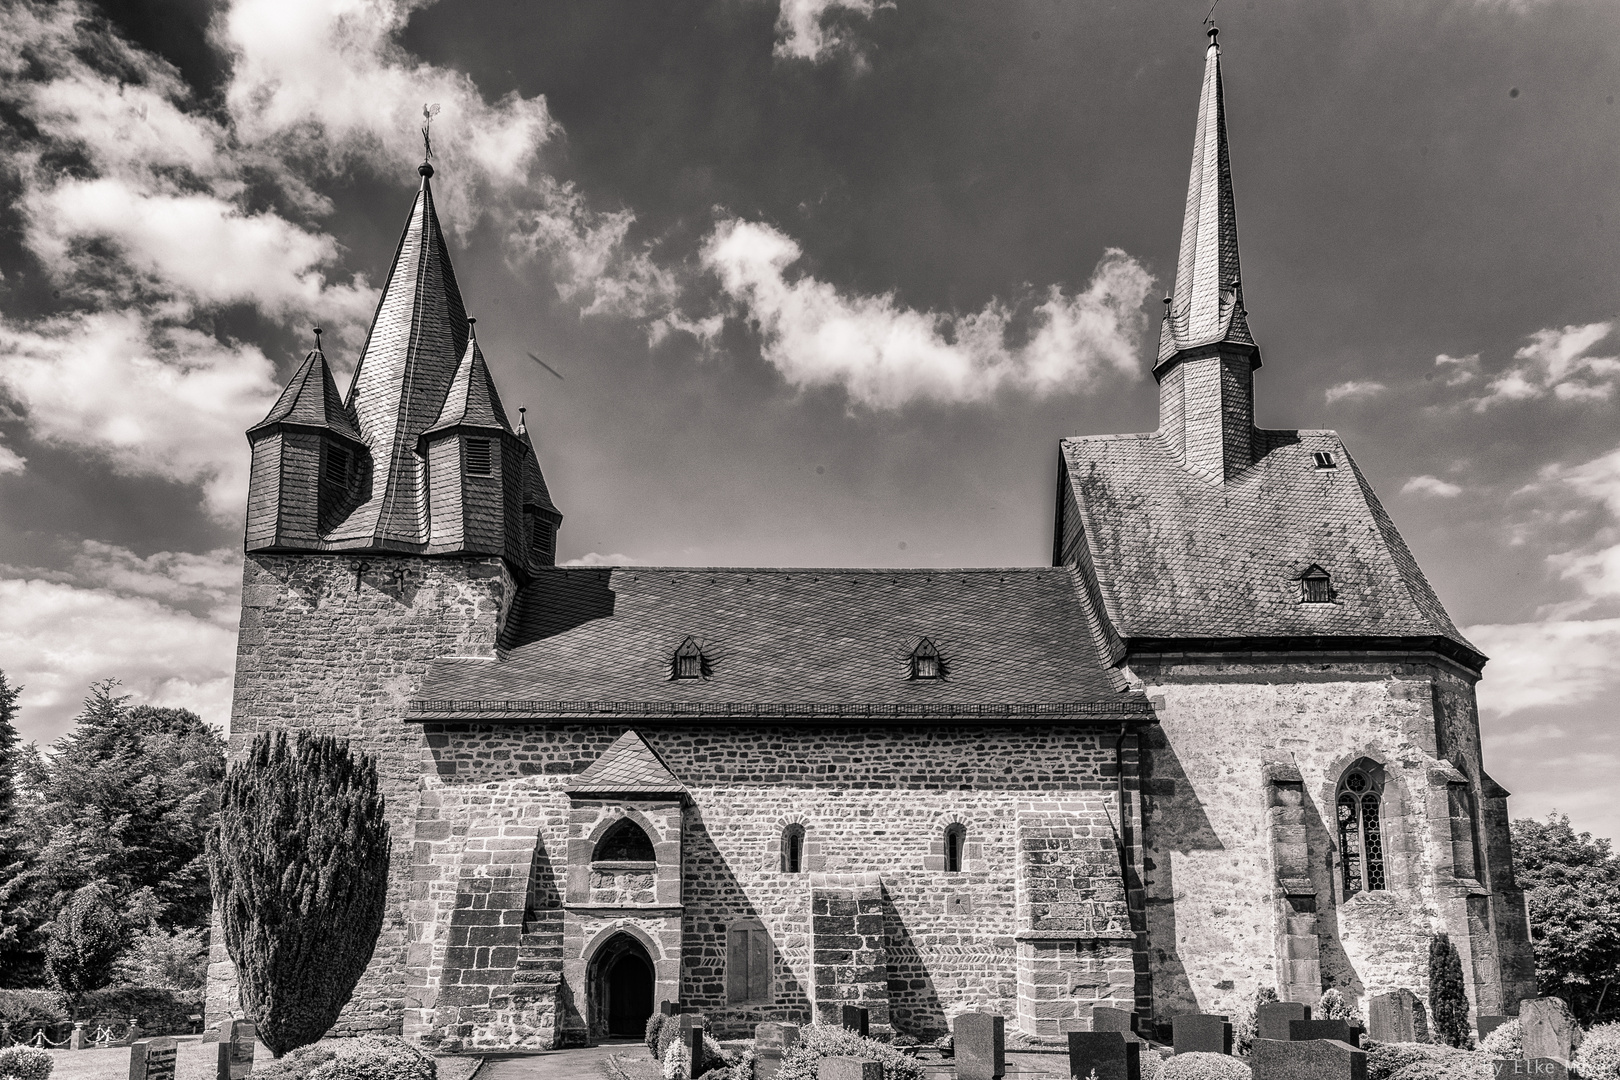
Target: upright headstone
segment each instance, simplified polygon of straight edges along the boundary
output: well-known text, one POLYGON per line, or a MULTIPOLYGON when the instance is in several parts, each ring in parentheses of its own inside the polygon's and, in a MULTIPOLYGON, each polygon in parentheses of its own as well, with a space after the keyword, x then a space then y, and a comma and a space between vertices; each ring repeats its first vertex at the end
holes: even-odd
POLYGON ((686 1067, 685 1072, 688 1077, 699 1077, 702 1064, 702 1045, 705 1023, 702 1015, 693 1013, 681 1013, 679 1017, 679 1027, 683 1049, 682 1058, 686 1067))
POLYGON ((1226 1015, 1210 1014, 1186 1014, 1175 1016, 1172 1021, 1172 1040, 1175 1054, 1202 1052, 1222 1054, 1232 1054, 1233 1028, 1226 1015))
POLYGON ((756 1024, 755 1033, 755 1080, 773 1080, 782 1067, 783 1060, 799 1041, 800 1029, 798 1025, 770 1022, 756 1024))
POLYGON ((1311 1016, 1310 1006, 1297 1002, 1278 1002, 1260 1002, 1256 1009, 1256 1038, 1288 1041, 1291 1037, 1289 1025, 1293 1020, 1309 1020, 1311 1016))
POLYGON ((1367 1080, 1367 1056, 1365 1052, 1341 1040, 1323 1039, 1288 1041, 1269 1039, 1256 1039, 1251 1048, 1250 1062, 1254 1080, 1367 1080))
POLYGON ((1361 1027, 1344 1020, 1294 1020, 1289 1023, 1290 1040, 1295 1041, 1326 1040, 1341 1041, 1359 1049, 1362 1032, 1361 1027))
POLYGON ((1005 1019, 998 1015, 975 1012, 959 1014, 954 1021, 953 1040, 957 1080, 998 1080, 1005 1075, 1005 1019))
POLYGON ((878 1061, 853 1057, 825 1057, 818 1062, 818 1080, 884 1080, 884 1070, 882 1064, 878 1061))
POLYGON ((1376 1042, 1387 1043, 1428 1042, 1426 1011, 1421 1001, 1410 990, 1402 989, 1374 996, 1368 1002, 1368 1037, 1376 1042))
POLYGON ((1134 1035, 1138 1033, 1138 1015, 1133 1011, 1100 1005, 1092 1007, 1092 1018, 1091 1031, 1096 1032, 1114 1031, 1128 1033, 1134 1035))
POLYGON ((1109 1031, 1097 1032, 1068 1032, 1069 1060, 1069 1076, 1085 1079, 1094 1075, 1097 1080, 1141 1080, 1141 1054, 1145 1044, 1128 1032, 1109 1031))
POLYGON ((238 1019, 225 1019, 219 1025, 217 1080, 242 1080, 252 1074, 256 1037, 256 1028, 252 1022, 238 1019))
POLYGON ((1558 997, 1541 997, 1521 1001, 1519 1018, 1524 1059, 1548 1058, 1558 1062, 1567 1068, 1574 1051, 1581 1043, 1583 1032, 1567 1004, 1558 997))
POLYGON ((1479 1038, 1481 1042, 1499 1027, 1518 1018, 1506 1015, 1480 1014, 1477 1018, 1477 1027, 1479 1038))
POLYGON ((849 1005, 842 1005, 840 1013, 840 1022, 842 1027, 855 1032, 863 1037, 868 1036, 869 1013, 866 1008, 849 1005))
POLYGON ((680 1005, 676 1003, 666 1000, 659 1002, 659 1014, 665 1016, 670 1016, 679 1015, 681 1011, 680 1005))
POLYGON ((175 1080, 176 1070, 177 1042, 168 1036, 132 1042, 129 1075, 129 1080, 175 1080))

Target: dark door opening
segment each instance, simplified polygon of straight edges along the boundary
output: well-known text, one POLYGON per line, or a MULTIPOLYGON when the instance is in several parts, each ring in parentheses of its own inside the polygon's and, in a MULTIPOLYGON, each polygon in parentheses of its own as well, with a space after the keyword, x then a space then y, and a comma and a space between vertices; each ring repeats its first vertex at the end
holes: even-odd
POLYGON ((642 945, 627 934, 618 934, 603 945, 593 960, 592 1000, 593 1028, 599 1037, 618 1037, 641 1038, 654 1007, 654 969, 651 961, 642 945))

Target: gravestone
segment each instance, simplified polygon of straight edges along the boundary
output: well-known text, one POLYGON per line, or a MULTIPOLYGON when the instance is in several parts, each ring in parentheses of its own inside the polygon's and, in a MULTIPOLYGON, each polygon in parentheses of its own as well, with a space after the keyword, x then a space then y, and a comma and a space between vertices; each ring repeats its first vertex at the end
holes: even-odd
POLYGON ((177 1042, 168 1036, 132 1042, 131 1049, 129 1080, 175 1080, 176 1070, 177 1042))
POLYGON ((665 1016, 670 1016, 679 1015, 681 1011, 681 1006, 677 1003, 666 1000, 659 1002, 659 1014, 665 1016))
POLYGON ((1374 996, 1369 1000, 1368 1037, 1380 1043, 1411 1043, 1428 1041, 1428 1029, 1425 1009, 1421 1001, 1410 990, 1403 989, 1374 996))
POLYGON ((1561 1063, 1553 1059, 1545 1058, 1533 1059, 1495 1059, 1492 1063, 1494 1075, 1498 1080, 1568 1080, 1569 1076, 1567 1068, 1561 1063))
POLYGON ((1250 1059, 1254 1080, 1367 1080, 1367 1054, 1345 1041, 1330 1039, 1293 1040, 1256 1039, 1252 1045, 1250 1059))
POLYGON ((1256 1009, 1256 1038, 1288 1041, 1291 1037, 1289 1025, 1293 1020, 1309 1020, 1311 1016, 1310 1006, 1297 1002, 1279 1002, 1260 1002, 1256 1009))
POLYGON ((1172 1040, 1175 1054, 1199 1052, 1231 1054, 1233 1043, 1233 1028, 1227 1016, 1215 1014, 1187 1014, 1175 1016, 1172 1021, 1172 1040))
POLYGON ((1097 1080, 1141 1080, 1141 1054, 1145 1044, 1128 1032, 1109 1031, 1097 1032, 1068 1032, 1069 1060, 1069 1075, 1084 1080, 1094 1074, 1097 1080))
POLYGON ((884 1070, 882 1064, 878 1061, 853 1057, 825 1057, 818 1064, 818 1080, 884 1080, 884 1070))
POLYGON ((1477 1029, 1481 1042, 1499 1027, 1518 1018, 1505 1015, 1481 1014, 1477 1018, 1477 1029))
POLYGON ((252 1022, 236 1019, 225 1019, 219 1025, 218 1046, 217 1080, 242 1080, 252 1074, 256 1036, 256 1028, 252 1022))
POLYGON ((998 1015, 974 1012, 960 1014, 954 1020, 953 1041, 957 1080, 998 1080, 1005 1075, 1005 1019, 998 1015))
POLYGON ((703 1015, 692 1013, 683 1013, 679 1015, 680 1035, 683 1048, 682 1059, 685 1064, 685 1072, 688 1077, 699 1076, 702 1062, 702 1044, 705 1025, 703 1015))
POLYGON ((75 1023, 70 1034, 68 1050, 84 1050, 87 1042, 83 1023, 75 1023))
POLYGON ((1093 1006, 1091 1029, 1094 1032, 1115 1031, 1128 1033, 1135 1036, 1138 1032, 1138 1017, 1135 1012, 1107 1006, 1093 1006))
POLYGON ((842 1005, 840 1012, 840 1023, 842 1027, 855 1032, 863 1037, 868 1036, 869 1013, 866 1008, 849 1005, 842 1005))
POLYGON ((1541 997, 1521 1001, 1520 1018, 1523 1054, 1526 1060, 1541 1058, 1552 1059, 1567 1067, 1575 1048, 1579 1046, 1582 1039, 1582 1031, 1567 1004, 1558 997, 1541 997))
POLYGON ((1334 1040, 1346 1043, 1359 1049, 1362 1032, 1361 1026, 1342 1020, 1294 1020, 1289 1023, 1290 1040, 1295 1041, 1324 1040, 1334 1040))
POLYGON ((783 1060, 799 1042, 800 1030, 799 1025, 763 1021, 755 1026, 755 1080, 773 1080, 782 1067, 783 1060))

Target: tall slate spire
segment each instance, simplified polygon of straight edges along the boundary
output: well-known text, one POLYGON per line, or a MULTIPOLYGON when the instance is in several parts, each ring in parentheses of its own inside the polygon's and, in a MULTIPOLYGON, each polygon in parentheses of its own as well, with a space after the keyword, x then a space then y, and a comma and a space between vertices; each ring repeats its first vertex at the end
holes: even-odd
POLYGON ((369 540, 374 546, 408 548, 428 542, 428 504, 422 459, 414 452, 420 436, 437 421, 468 344, 466 311, 436 213, 431 183, 434 168, 425 162, 418 170, 423 179, 403 233, 349 392, 348 405, 373 453, 371 496, 330 536, 333 541, 369 540))
POLYGON ((1206 57, 1175 285, 1164 321, 1159 358, 1161 365, 1174 358, 1177 352, 1221 341, 1253 345, 1243 306, 1235 209, 1227 137, 1217 28, 1210 28, 1206 57))

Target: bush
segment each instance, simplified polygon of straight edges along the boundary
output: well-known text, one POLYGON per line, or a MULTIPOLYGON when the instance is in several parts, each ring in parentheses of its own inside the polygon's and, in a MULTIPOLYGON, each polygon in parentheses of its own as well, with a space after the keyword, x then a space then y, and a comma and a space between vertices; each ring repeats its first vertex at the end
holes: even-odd
POLYGON ((54 1059, 48 1050, 28 1046, 13 1046, 0 1050, 0 1078, 7 1080, 47 1080, 54 1066, 54 1059))
POLYGON ((654 1012, 649 1017, 645 1028, 644 1043, 647 1047, 651 1056, 656 1060, 660 1058, 659 1047, 659 1038, 667 1017, 659 1012, 654 1012))
POLYGON ((1251 1080, 1252 1070, 1245 1062, 1229 1055, 1200 1052, 1176 1054, 1165 1062, 1159 1080, 1251 1080))
POLYGON ((800 1043, 784 1058, 777 1080, 817 1080, 819 1063, 822 1058, 836 1056, 853 1056, 882 1062, 885 1080, 924 1080, 925 1074, 922 1066, 912 1057, 882 1042, 863 1037, 843 1027, 817 1023, 802 1029, 800 1043))
POLYGON ((1423 1043, 1383 1043, 1370 1040, 1363 1040, 1362 1048, 1367 1056, 1367 1080, 1386 1080, 1403 1069, 1416 1063, 1433 1061, 1454 1056, 1461 1052, 1450 1047, 1423 1043))
POLYGON ((1331 1020, 1358 1021, 1360 1017, 1355 1008, 1348 1002, 1337 988, 1331 988, 1322 995, 1317 1011, 1314 1015, 1316 1019, 1331 1020))
POLYGON ((47 973, 54 987, 63 993, 76 1010, 82 995, 106 985, 112 979, 112 965, 125 945, 125 929, 101 883, 93 883, 76 891, 50 925, 46 950, 47 973))
POLYGON ((1258 1007, 1263 1003, 1280 1001, 1279 995, 1276 990, 1270 987, 1263 986, 1258 988, 1252 998, 1244 1003, 1233 1020, 1234 1040, 1234 1051, 1246 1057, 1250 1052, 1253 1041, 1257 1036, 1257 1017, 1258 1007))
POLYGON ((1620 1080, 1620 1023, 1612 1022, 1594 1026, 1587 1032, 1584 1040, 1575 1052, 1572 1063, 1573 1071, 1585 1080, 1620 1080))
POLYGON ((218 817, 208 842, 209 869, 227 951, 237 968, 241 1002, 264 1044, 277 1056, 319 1039, 337 1019, 372 956, 382 923, 390 857, 389 831, 374 761, 365 754, 352 754, 345 740, 299 733, 294 741, 281 731, 257 735, 244 760, 226 775, 218 817))
POLYGON ((1460 958, 1446 933, 1440 931, 1431 939, 1429 954, 1430 1012, 1435 1040, 1459 1048, 1472 1048, 1473 1040, 1468 1020, 1469 1004, 1466 995, 1460 958))
POLYGON ((204 1012, 203 990, 179 991, 162 987, 115 987, 89 993, 82 999, 80 1011, 84 1017, 121 1018, 134 1017, 147 1035, 190 1033, 196 1025, 189 1017, 204 1012))
POLYGON ((269 1064, 254 1071, 255 1080, 436 1080, 436 1064, 433 1058, 398 1036, 364 1036, 358 1038, 333 1039, 302 1047, 269 1064))
POLYGON ((666 1019, 659 1032, 655 1057, 660 1061, 664 1060, 670 1046, 680 1041, 680 1026, 678 1020, 674 1016, 666 1019))
POLYGON ((1409 1064, 1391 1075, 1390 1080, 1494 1080, 1494 1070, 1490 1058, 1486 1055, 1467 1051, 1443 1055, 1409 1064))
POLYGON ((115 964, 115 975, 122 985, 192 990, 203 988, 206 982, 209 947, 206 928, 180 928, 171 932, 163 930, 154 923, 132 938, 127 949, 115 964))
POLYGON ((1498 1058, 1523 1058, 1522 1031, 1518 1018, 1514 1018, 1498 1027, 1480 1043, 1480 1049, 1498 1058))
POLYGON ((48 990, 19 990, 0 990, 0 1023, 9 1023, 14 1026, 25 1025, 48 1025, 64 1023, 69 1019, 68 1011, 59 993, 48 990))

